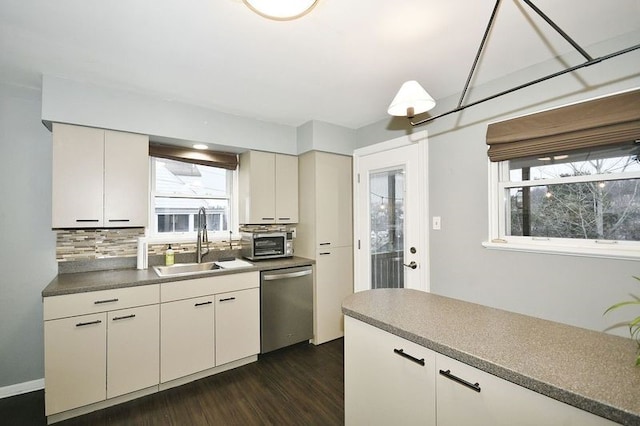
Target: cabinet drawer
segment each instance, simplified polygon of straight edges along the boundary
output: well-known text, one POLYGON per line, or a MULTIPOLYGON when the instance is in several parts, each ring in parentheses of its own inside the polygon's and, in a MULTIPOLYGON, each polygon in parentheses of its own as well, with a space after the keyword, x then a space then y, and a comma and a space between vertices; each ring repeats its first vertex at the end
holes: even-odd
POLYGON ((159 285, 151 285, 114 289, 55 296, 45 297, 43 301, 43 312, 44 320, 48 320, 79 315, 122 309, 138 306, 159 303, 159 285))
POLYGON ((530 426, 547 425, 566 425, 599 426, 612 425, 616 423, 535 392, 440 354, 436 357, 437 377, 437 415, 438 426, 454 426, 468 424, 505 426, 516 425, 530 426))
POLYGON ((259 272, 254 272, 242 273, 217 276, 213 276, 201 278, 171 282, 161 284, 160 297, 162 303, 196 297, 226 292, 235 291, 259 287, 259 272))

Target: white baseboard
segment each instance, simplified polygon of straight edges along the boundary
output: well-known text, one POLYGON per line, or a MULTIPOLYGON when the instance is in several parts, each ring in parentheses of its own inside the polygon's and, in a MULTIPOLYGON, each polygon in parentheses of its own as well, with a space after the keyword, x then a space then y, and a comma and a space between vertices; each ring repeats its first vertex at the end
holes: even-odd
POLYGON ((13 396, 22 394, 34 391, 44 389, 44 378, 35 380, 25 382, 3 387, 0 387, 0 399, 13 396))

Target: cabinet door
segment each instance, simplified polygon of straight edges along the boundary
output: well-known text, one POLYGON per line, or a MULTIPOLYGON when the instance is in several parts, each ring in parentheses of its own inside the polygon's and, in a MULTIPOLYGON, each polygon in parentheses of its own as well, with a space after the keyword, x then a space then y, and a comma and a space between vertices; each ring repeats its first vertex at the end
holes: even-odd
POLYGON ((107 399, 159 384, 159 304, 109 312, 107 316, 108 323, 107 358, 107 399))
POLYGON ((144 135, 112 131, 105 131, 104 193, 104 227, 144 227, 148 224, 149 177, 148 136, 144 135))
POLYGON ((327 249, 322 249, 317 252, 316 261, 314 292, 314 344, 319 344, 344 336, 343 314, 341 310, 342 302, 347 296, 353 293, 353 278, 352 247, 338 247, 327 249))
POLYGON ((438 373, 437 380, 437 416, 438 426, 455 426, 467 424, 484 425, 528 425, 532 426, 545 425, 578 425, 582 426, 601 425, 615 425, 613 422, 522 387, 445 356, 437 354, 436 365, 438 373))
POLYGON ((160 378, 162 383, 210 368, 215 367, 214 350, 214 295, 205 297, 195 298, 161 304, 160 378))
POLYGON ((435 353, 425 348, 352 318, 346 316, 344 349, 345 359, 345 425, 416 425, 427 426, 436 424, 435 364, 435 353))
POLYGON ((287 155, 275 154, 275 201, 276 223, 298 223, 298 157, 287 155))
POLYGON ((44 322, 44 348, 46 389, 45 394, 45 412, 47 416, 100 401, 106 399, 106 313, 101 313, 54 320, 44 322))
POLYGON ((103 182, 104 144, 104 131, 99 129, 53 123, 52 199, 52 228, 99 227, 103 226, 103 182))
POLYGON ((352 157, 323 153, 316 153, 316 202, 317 210, 316 241, 321 246, 339 247, 353 245, 352 206, 352 157))
POLYGON ((239 214, 241 223, 248 224, 275 223, 275 154, 256 151, 250 151, 241 155, 240 160, 239 183, 240 198, 239 202, 240 208, 239 214))
POLYGON ((260 295, 259 288, 238 291, 215 295, 215 353, 216 365, 220 365, 259 353, 260 349, 260 295))

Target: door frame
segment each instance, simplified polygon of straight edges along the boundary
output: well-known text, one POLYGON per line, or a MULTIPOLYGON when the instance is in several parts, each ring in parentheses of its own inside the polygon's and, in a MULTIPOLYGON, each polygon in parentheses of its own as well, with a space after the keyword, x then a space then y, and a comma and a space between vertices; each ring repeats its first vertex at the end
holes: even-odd
POLYGON ((419 234, 418 239, 422 248, 418 256, 420 290, 430 292, 429 237, 428 202, 429 198, 428 187, 428 135, 427 130, 418 132, 354 150, 353 157, 353 194, 354 252, 354 292, 370 289, 370 283, 361 283, 362 278, 360 273, 363 260, 360 255, 360 231, 363 219, 369 221, 369 218, 362 218, 358 201, 360 196, 358 183, 361 157, 411 145, 417 144, 419 153, 418 164, 418 184, 417 205, 419 210, 417 227, 419 234))

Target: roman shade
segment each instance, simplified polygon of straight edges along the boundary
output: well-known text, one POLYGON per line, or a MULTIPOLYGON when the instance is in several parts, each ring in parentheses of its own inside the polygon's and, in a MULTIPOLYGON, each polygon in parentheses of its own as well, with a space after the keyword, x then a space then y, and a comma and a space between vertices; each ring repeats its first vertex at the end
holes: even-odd
POLYGON ((238 159, 236 154, 230 153, 211 151, 197 150, 186 147, 172 146, 157 144, 149 144, 149 156, 168 159, 202 165, 216 167, 231 170, 236 170, 238 163, 238 159))
POLYGON ((489 146, 488 153, 489 159, 494 162, 518 158, 559 154, 569 151, 616 144, 627 141, 640 140, 640 90, 635 90, 563 107, 491 124, 487 128, 486 142, 489 146))

